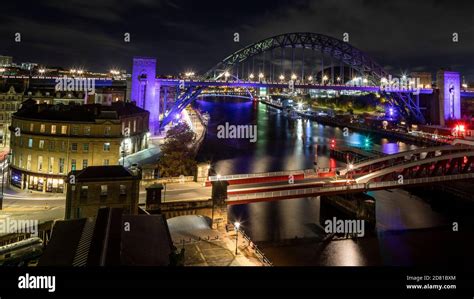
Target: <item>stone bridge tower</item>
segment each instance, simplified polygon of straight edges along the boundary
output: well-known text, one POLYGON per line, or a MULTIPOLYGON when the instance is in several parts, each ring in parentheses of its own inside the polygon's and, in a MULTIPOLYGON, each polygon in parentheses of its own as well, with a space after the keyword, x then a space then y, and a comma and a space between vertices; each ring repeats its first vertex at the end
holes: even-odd
POLYGON ((131 100, 136 102, 138 106, 150 112, 150 117, 149 122, 150 132, 153 136, 159 134, 160 126, 159 120, 160 110, 160 87, 156 80, 156 58, 138 57, 133 58, 133 65, 131 83, 132 81, 131 92, 131 100))

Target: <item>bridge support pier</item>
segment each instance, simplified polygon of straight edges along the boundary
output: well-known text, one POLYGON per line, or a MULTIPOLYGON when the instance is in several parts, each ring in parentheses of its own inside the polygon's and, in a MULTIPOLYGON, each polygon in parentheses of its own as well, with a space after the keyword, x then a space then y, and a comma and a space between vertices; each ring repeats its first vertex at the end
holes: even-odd
POLYGON ((159 129, 160 125, 159 121, 160 111, 160 83, 156 81, 156 58, 136 57, 133 60, 131 96, 131 100, 136 102, 137 106, 150 112, 149 127, 150 132, 154 135, 159 134, 159 129))

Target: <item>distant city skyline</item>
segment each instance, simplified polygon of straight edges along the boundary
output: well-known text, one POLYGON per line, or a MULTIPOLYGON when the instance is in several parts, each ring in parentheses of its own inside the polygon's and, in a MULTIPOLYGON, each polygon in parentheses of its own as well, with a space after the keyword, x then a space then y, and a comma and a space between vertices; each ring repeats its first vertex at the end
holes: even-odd
POLYGON ((158 74, 175 74, 188 71, 203 73, 232 53, 252 43, 280 33, 301 31, 321 33, 342 39, 344 33, 349 33, 349 43, 365 52, 392 73, 423 71, 435 72, 438 68, 448 68, 458 71, 470 81, 474 80, 474 70, 471 56, 474 49, 474 25, 470 20, 474 5, 466 1, 456 2, 456 5, 435 0, 413 1, 404 0, 388 3, 377 1, 240 1, 235 7, 216 1, 197 2, 185 4, 174 0, 123 2, 114 0, 95 2, 76 0, 67 5, 57 0, 52 0, 23 7, 10 3, 3 4, 5 13, 0 22, 0 55, 14 56, 14 62, 36 62, 42 65, 81 68, 93 71, 106 71, 110 69, 124 69, 130 72, 133 56, 157 56, 158 74), (21 42, 15 42, 15 33, 21 33, 21 42), (130 33, 130 42, 123 41, 126 33, 130 33), (239 33, 239 42, 234 41, 234 33, 239 33), (453 41, 454 32, 458 37, 458 42, 453 41))

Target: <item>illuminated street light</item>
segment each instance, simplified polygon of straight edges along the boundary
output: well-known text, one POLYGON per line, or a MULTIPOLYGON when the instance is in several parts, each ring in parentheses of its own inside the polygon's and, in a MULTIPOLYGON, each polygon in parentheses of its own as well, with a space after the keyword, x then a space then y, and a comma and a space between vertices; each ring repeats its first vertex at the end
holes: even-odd
POLYGON ((363 81, 364 83, 368 83, 368 79, 366 78, 364 78, 363 81))
POLYGON ((341 81, 341 78, 339 77, 338 76, 336 80, 339 82, 341 81))
POLYGON ((193 72, 186 72, 185 75, 187 77, 192 77, 196 74, 193 72))
POLYGON ((258 79, 263 79, 264 78, 264 74, 263 73, 259 73, 258 77, 260 78, 258 79))
POLYGON ((285 77, 283 74, 279 76, 279 78, 282 82, 285 78, 285 77))
POLYGON ((42 74, 46 73, 45 72, 45 69, 39 69, 39 73, 42 74))
POLYGON ((309 81, 312 81, 313 79, 312 75, 311 77, 310 75, 308 78, 309 81))
POLYGON ((80 70, 82 69, 78 70, 77 69, 77 73, 80 75, 82 75, 84 72, 84 70, 80 70))
POLYGON ((464 83, 465 84, 462 84, 463 89, 464 88, 468 88, 468 85, 464 83))
POLYGON ((296 80, 297 78, 296 74, 292 74, 291 77, 292 80, 296 80))
POLYGON ((298 109, 301 110, 303 106, 303 103, 299 102, 298 105, 298 109))
POLYGON ((227 70, 224 74, 225 79, 227 80, 230 75, 230 74, 227 70))
POLYGON ((384 77, 382 77, 381 80, 382 83, 387 83, 387 79, 384 77))
POLYGON ((250 79, 254 79, 254 75, 252 72, 249 76, 250 79))
POLYGON ((76 73, 76 69, 71 69, 70 72, 71 73, 73 74, 76 73))
POLYGON ((354 165, 351 163, 348 164, 348 168, 351 172, 354 168, 354 165))
POLYGON ((235 255, 239 254, 238 253, 238 236, 240 225, 240 223, 238 222, 234 222, 234 226, 236 234, 236 240, 235 255))
POLYGON ((0 72, 5 72, 7 70, 4 68, 0 68, 0 72))
POLYGON ((325 74, 322 79, 323 79, 323 82, 327 80, 328 80, 328 78, 325 74))
POLYGON ((118 75, 120 72, 116 70, 110 70, 110 73, 114 75, 118 75))

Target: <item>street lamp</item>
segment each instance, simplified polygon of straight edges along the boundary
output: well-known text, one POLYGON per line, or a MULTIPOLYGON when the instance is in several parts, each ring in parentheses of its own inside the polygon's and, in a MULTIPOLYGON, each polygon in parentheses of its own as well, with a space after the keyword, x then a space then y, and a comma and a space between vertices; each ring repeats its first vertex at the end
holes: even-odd
POLYGON ((308 82, 309 80, 311 82, 313 79, 312 75, 311 77, 310 75, 308 78, 308 82))
POLYGON ((234 222, 234 226, 236 234, 236 240, 235 255, 239 254, 238 253, 238 235, 240 224, 239 222, 234 222))
POLYGON ((296 80, 297 78, 296 74, 292 74, 291 77, 292 80, 296 80))
POLYGON ((282 82, 285 78, 285 77, 283 74, 279 76, 279 78, 282 82))
POLYGON ((249 77, 251 80, 254 79, 254 75, 252 72, 249 76, 249 77))
POLYGON ((258 77, 261 81, 264 77, 264 74, 263 73, 259 73, 258 77))

